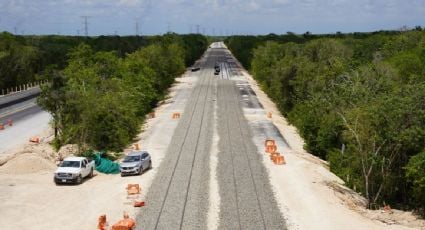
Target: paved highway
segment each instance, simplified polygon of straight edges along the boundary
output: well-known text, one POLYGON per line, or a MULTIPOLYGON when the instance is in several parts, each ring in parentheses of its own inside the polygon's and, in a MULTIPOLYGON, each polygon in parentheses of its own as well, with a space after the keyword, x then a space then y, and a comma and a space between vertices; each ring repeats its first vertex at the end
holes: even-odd
POLYGON ((36 135, 41 133, 48 128, 48 124, 51 118, 50 114, 44 111, 38 106, 35 103, 35 98, 4 108, 0 108, 0 123, 6 124, 8 120, 12 119, 13 123, 13 126, 5 125, 5 129, 0 131, 0 154, 7 154, 9 150, 13 149, 23 144, 28 142, 29 138, 36 135))
MULTIPOLYGON (((221 43, 215 43, 213 48, 209 49, 200 65, 202 70, 191 74, 196 74, 200 78, 187 104, 174 134, 164 159, 146 197, 146 206, 137 218, 138 229, 207 229, 207 217, 210 204, 209 198, 210 188, 210 158, 214 127, 218 127, 219 143, 218 163, 216 179, 219 187, 220 209, 218 229, 286 229, 284 218, 280 212, 274 197, 265 167, 262 163, 259 152, 254 145, 248 124, 243 115, 242 106, 261 107, 257 100, 247 102, 245 95, 250 92, 250 88, 244 88, 236 85, 237 81, 231 79, 239 74, 235 61, 228 51, 221 43), (221 75, 214 75, 214 66, 217 62, 221 68, 221 75)), ((255 94, 249 97, 255 99, 255 94)))

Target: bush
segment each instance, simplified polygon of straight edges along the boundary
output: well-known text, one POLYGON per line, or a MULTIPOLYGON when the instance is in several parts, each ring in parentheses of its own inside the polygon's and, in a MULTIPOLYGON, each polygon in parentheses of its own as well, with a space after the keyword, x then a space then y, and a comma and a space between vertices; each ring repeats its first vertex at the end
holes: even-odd
POLYGON ((422 152, 410 158, 409 162, 405 168, 407 177, 412 184, 413 196, 413 205, 417 207, 421 208, 421 213, 425 215, 425 211, 423 205, 425 202, 425 148, 422 152))

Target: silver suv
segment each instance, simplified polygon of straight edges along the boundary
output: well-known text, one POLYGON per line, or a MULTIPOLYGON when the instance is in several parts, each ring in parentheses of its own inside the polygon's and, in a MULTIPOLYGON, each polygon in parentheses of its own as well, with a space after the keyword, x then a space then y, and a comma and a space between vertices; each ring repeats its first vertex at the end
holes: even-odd
POLYGON ((121 176, 133 174, 133 175, 136 174, 140 175, 146 170, 152 168, 152 163, 151 158, 148 152, 144 151, 136 151, 128 154, 121 163, 120 166, 120 170, 121 176))

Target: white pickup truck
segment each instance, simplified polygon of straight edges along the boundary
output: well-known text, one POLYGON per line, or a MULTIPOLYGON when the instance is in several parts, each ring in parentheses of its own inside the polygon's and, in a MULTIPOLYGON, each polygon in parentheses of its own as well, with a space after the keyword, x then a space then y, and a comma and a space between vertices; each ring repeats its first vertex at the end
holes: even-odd
POLYGON ((54 181, 56 184, 65 183, 71 183, 80 184, 83 182, 83 178, 88 177, 93 177, 93 172, 95 168, 95 162, 84 157, 67 157, 62 161, 57 169, 54 174, 54 181))

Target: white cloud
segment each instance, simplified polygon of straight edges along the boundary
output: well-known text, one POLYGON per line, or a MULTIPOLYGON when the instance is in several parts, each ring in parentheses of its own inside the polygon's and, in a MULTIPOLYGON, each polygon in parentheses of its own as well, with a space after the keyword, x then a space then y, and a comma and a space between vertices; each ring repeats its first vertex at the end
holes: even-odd
POLYGON ((89 22, 93 32, 98 28, 97 33, 109 34, 118 27, 120 31, 134 31, 134 18, 139 18, 143 23, 143 31, 161 32, 167 28, 167 20, 171 23, 174 30, 178 32, 188 32, 189 25, 200 24, 210 32, 214 27, 218 32, 220 28, 231 30, 231 28, 243 28, 254 31, 282 33, 288 30, 304 32, 308 30, 313 32, 322 31, 324 27, 331 31, 336 31, 335 27, 358 31, 387 26, 392 29, 396 23, 405 24, 412 26, 423 24, 423 15, 425 15, 425 0, 284 0, 145 0, 0 0, 0 28, 9 30, 18 24, 30 28, 35 31, 46 31, 55 32, 60 29, 74 32, 82 27, 81 15, 87 15, 92 16, 89 22), (146 22, 146 17, 149 13, 149 23, 146 22))

